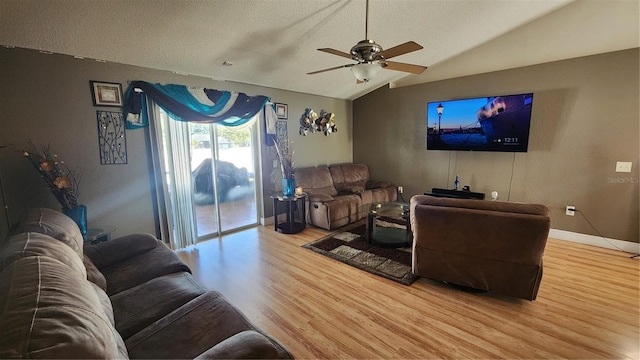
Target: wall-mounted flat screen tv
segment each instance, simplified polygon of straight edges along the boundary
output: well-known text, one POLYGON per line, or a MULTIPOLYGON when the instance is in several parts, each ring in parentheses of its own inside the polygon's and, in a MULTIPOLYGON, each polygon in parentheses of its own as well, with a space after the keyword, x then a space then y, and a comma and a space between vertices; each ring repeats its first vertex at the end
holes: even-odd
POLYGON ((523 94, 475 98, 444 101, 428 102, 427 107, 427 150, 488 151, 526 152, 528 148, 530 123, 533 97, 533 93, 523 94))

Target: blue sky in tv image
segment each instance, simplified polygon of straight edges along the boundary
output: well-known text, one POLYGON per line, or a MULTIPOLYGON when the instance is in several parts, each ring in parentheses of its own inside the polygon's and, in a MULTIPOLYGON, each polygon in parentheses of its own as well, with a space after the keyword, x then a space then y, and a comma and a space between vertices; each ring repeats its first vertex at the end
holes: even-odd
POLYGON ((491 151, 508 151, 523 152, 527 151, 533 93, 513 95, 472 98, 455 100, 431 102, 427 103, 427 149, 432 150, 468 150, 491 151))
POLYGON ((476 114, 479 109, 486 105, 491 98, 482 97, 484 98, 477 98, 428 103, 427 110, 427 115, 429 127, 437 129, 438 123, 438 117, 437 108, 441 103, 443 107, 443 113, 441 118, 442 130, 448 130, 472 127, 480 127, 476 114))

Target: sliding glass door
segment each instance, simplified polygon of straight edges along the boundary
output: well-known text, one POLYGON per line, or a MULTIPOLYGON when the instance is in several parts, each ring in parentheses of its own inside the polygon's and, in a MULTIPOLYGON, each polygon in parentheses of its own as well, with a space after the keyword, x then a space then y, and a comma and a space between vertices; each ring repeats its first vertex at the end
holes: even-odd
POLYGON ((171 119, 160 107, 155 107, 155 136, 152 140, 158 160, 153 163, 158 164, 155 170, 163 190, 159 200, 160 218, 161 227, 174 248, 180 248, 241 228, 256 225, 258 221, 255 174, 257 134, 257 122, 253 120, 239 127, 231 127, 209 124, 184 123, 171 119))
POLYGON ((199 239, 210 237, 220 233, 257 224, 256 190, 255 173, 255 121, 253 125, 237 128, 206 124, 190 124, 191 142, 191 162, 193 177, 194 201, 197 224, 197 234, 199 239))

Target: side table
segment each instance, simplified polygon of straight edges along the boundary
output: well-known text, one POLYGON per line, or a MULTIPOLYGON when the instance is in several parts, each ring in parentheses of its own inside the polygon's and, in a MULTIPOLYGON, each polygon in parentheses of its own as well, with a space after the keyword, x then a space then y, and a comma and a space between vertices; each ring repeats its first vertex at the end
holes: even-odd
POLYGON ((102 228, 89 228, 84 236, 84 240, 85 244, 89 243, 94 244, 101 242, 108 241, 111 239, 111 235, 116 229, 115 227, 111 227, 106 229, 102 228))
POLYGON ((280 194, 271 196, 273 200, 274 224, 274 230, 287 234, 292 234, 300 232, 306 227, 306 204, 305 204, 307 195, 304 192, 303 194, 286 197, 280 194), (282 205, 285 208, 286 218, 284 222, 280 222, 278 219, 279 211, 282 205))

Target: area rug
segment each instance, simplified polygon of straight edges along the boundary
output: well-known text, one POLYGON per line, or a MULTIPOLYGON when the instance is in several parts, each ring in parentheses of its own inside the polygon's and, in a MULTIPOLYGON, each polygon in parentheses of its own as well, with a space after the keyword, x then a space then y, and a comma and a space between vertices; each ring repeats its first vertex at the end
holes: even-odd
MULTIPOLYGON (((368 272, 406 285, 410 285, 419 278, 411 272, 411 248, 390 248, 369 244, 366 239, 366 221, 360 221, 352 225, 348 225, 329 235, 313 242, 303 245, 304 248, 310 249, 318 253, 368 272)), ((379 220, 377 220, 376 226, 391 227, 403 227, 401 225, 379 220)))

